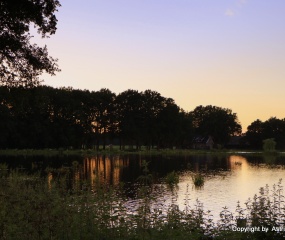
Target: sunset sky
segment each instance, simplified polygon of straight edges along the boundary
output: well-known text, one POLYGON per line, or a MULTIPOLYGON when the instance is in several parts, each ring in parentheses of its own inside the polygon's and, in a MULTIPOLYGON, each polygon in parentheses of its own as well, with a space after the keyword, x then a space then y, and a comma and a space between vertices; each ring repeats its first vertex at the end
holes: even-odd
POLYGON ((117 0, 60 0, 62 6, 57 14, 58 20, 58 30, 51 38, 40 40, 36 35, 34 41, 40 45, 47 44, 51 56, 59 59, 59 64, 62 71, 54 77, 43 75, 46 85, 50 85, 55 87, 70 86, 76 89, 87 89, 96 91, 106 87, 117 94, 128 89, 143 91, 147 89, 155 90, 165 97, 172 97, 177 104, 186 111, 190 111, 199 105, 212 105, 232 109, 238 116, 245 132, 250 123, 259 118, 264 121, 273 116, 284 119, 285 115, 285 4, 285 0, 117 0))

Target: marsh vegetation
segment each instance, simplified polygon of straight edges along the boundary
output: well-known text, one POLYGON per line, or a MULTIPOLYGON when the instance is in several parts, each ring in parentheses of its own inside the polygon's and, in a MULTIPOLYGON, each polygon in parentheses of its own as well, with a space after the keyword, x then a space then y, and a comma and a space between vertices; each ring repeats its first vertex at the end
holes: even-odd
MULTIPOLYGON (((221 211, 219 220, 214 221, 211 212, 204 210, 202 203, 197 200, 195 205, 190 204, 188 189, 184 194, 184 209, 180 208, 175 200, 177 189, 172 187, 172 198, 170 202, 157 204, 157 199, 150 193, 164 190, 148 181, 139 182, 137 204, 129 206, 123 189, 123 185, 111 186, 97 182, 93 185, 85 181, 81 181, 71 187, 67 187, 71 170, 78 167, 75 163, 70 168, 53 170, 59 174, 51 181, 46 177, 40 177, 40 174, 27 174, 17 170, 10 170, 2 163, 0 174, 0 214, 0 239, 7 239, 134 239, 274 239, 281 239, 285 236, 283 231, 277 231, 277 226, 281 229, 284 225, 285 210, 283 189, 281 180, 275 185, 270 188, 266 186, 260 189, 259 193, 247 201, 245 209, 238 204, 234 213, 225 208, 221 211), (239 231, 242 227, 248 231, 239 231), (260 230, 266 228, 267 232, 260 230)), ((142 179, 149 179, 149 173, 145 164, 142 179)))
POLYGON ((205 181, 204 176, 203 178, 202 174, 194 174, 192 177, 193 182, 194 186, 199 188, 203 186, 205 181))

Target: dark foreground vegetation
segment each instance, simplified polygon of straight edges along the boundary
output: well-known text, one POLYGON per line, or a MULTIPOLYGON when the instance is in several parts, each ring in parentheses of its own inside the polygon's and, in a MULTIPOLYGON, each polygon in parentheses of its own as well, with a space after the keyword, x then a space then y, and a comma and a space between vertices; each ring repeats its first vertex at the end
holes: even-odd
MULTIPOLYGON (((163 97, 157 92, 149 90, 142 92, 127 90, 117 95, 106 88, 99 91, 77 90, 66 88, 57 89, 52 87, 42 86, 29 88, 1 86, 0 91, 0 149, 45 149, 49 148, 80 149, 84 148, 98 150, 100 145, 105 149, 107 145, 119 145, 121 151, 128 145, 140 150, 143 145, 148 149, 154 148, 193 148, 193 139, 207 139, 211 135, 215 147, 221 148, 227 146, 232 136, 237 136, 241 134, 241 126, 238 121, 237 115, 229 109, 213 106, 199 106, 189 113, 177 106, 173 99, 163 97)), ((249 126, 246 136, 240 137, 236 146, 248 147, 261 150, 264 139, 271 138, 275 140, 277 149, 285 149, 285 120, 272 118, 265 122, 255 121, 249 126)), ((205 147, 205 142, 196 142, 196 146, 205 147)))
MULTIPOLYGON (((150 197, 150 191, 159 191, 159 187, 151 184, 151 177, 145 167, 144 174, 140 178, 140 187, 137 193, 139 200, 136 205, 127 206, 122 186, 115 189, 95 182, 91 185, 84 182, 78 182, 67 188, 71 169, 59 170, 48 170, 53 172, 53 180, 35 175, 29 175, 15 171, 8 172, 6 165, 1 165, 0 178, 0 239, 82 239, 86 240, 91 239, 123 239, 192 239, 281 239, 285 237, 284 227, 285 221, 285 209, 283 192, 281 181, 269 191, 268 186, 260 189, 260 193, 246 203, 246 208, 242 209, 238 204, 235 213, 231 213, 225 208, 220 214, 220 219, 214 222, 210 212, 205 212, 201 203, 198 200, 196 206, 189 206, 188 201, 190 196, 186 191, 185 195, 185 209, 179 209, 175 201, 165 204, 156 205, 156 200, 150 197)), ((175 196, 175 186, 173 181, 170 186, 175 196)), ((71 168, 77 168, 76 164, 71 168)))

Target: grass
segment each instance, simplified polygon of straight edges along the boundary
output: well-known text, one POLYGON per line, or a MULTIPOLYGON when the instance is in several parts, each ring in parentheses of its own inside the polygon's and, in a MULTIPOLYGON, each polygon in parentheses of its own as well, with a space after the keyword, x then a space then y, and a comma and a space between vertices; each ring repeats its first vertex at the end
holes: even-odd
POLYGON ((192 179, 193 183, 196 188, 200 188, 204 186, 205 179, 204 178, 201 174, 194 174, 192 177, 192 179))
POLYGON ((168 173, 165 178, 166 185, 167 184, 171 186, 177 185, 179 182, 179 176, 175 171, 171 171, 173 172, 168 173))
MULTIPOLYGON (((59 155, 70 156, 93 156, 99 154, 118 154, 122 155, 126 154, 131 155, 129 154, 150 155, 164 155, 169 156, 186 155, 200 155, 204 154, 219 155, 228 155, 232 154, 247 155, 254 155, 261 156, 267 153, 266 152, 249 150, 244 151, 240 150, 228 150, 224 149, 220 150, 216 149, 210 150, 181 149, 154 149, 148 150, 142 147, 141 150, 128 151, 128 149, 124 150, 120 150, 118 146, 114 146, 110 150, 107 146, 104 151, 101 146, 99 150, 89 149, 67 149, 63 148, 57 149, 0 149, 0 156, 55 156, 59 155)), ((285 152, 274 152, 275 155, 285 155, 285 152)))
MULTIPOLYGON (((236 212, 232 213, 225 208, 221 211, 219 221, 214 222, 211 217, 211 213, 203 211, 203 205, 198 200, 195 206, 189 206, 189 193, 185 193, 185 208, 180 210, 175 200, 169 204, 163 203, 155 205, 156 199, 152 198, 150 193, 158 190, 149 182, 143 181, 139 189, 138 201, 135 205, 129 206, 125 204, 127 199, 124 195, 124 191, 120 187, 115 188, 97 183, 95 187, 82 181, 72 187, 67 187, 71 170, 77 167, 75 162, 72 167, 66 170, 51 181, 37 175, 29 175, 16 171, 0 171, 0 239, 68 239, 101 240, 156 239, 191 239, 195 240, 208 239, 284 239, 285 231, 276 231, 277 227, 285 227, 285 207, 282 183, 281 181, 270 189, 268 185, 260 189, 260 193, 248 200, 244 209, 237 205, 236 212), (241 231, 241 227, 247 227, 247 232, 241 231), (267 227, 267 232, 260 230, 267 227)), ((143 176, 149 179, 149 173, 145 162, 143 169, 143 176)), ((0 169, 7 169, 3 164, 0 169)), ((175 172, 171 179, 175 179, 175 172)), ((175 189, 172 189, 175 196, 175 189)))

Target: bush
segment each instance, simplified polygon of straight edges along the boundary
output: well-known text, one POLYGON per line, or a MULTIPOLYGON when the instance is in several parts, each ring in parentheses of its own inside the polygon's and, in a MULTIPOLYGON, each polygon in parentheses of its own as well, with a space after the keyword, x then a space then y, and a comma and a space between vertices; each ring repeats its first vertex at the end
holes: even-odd
POLYGON ((192 179, 195 187, 200 188, 203 186, 204 186, 204 181, 205 183, 204 177, 200 174, 194 174, 196 175, 192 176, 192 179))
POLYGON ((179 176, 175 171, 171 171, 173 172, 168 173, 166 177, 165 178, 165 182, 169 185, 171 186, 176 185, 179 183, 179 176))
POLYGON ((266 152, 273 152, 277 149, 275 149, 276 145, 276 141, 272 138, 268 139, 263 140, 263 150, 266 152))

